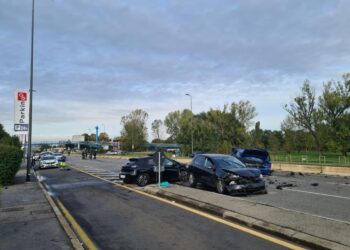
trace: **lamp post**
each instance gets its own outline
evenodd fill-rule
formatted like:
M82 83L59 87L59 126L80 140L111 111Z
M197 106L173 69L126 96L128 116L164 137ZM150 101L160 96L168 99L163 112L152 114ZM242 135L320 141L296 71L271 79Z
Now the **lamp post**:
M191 151L193 156L193 117L192 102L192 95L190 94L185 94L190 97L190 101L191 113L191 146L192 150Z
M33 92L33 60L34 40L34 0L32 0L32 14L31 35L31 53L30 74L30 87L29 92L30 90L29 109L29 118L28 139L28 143L27 158L27 162L26 181L29 182L30 180L30 170L32 162L32 156L31 158L32 152L32 147L31 149L32 139L32 112Z

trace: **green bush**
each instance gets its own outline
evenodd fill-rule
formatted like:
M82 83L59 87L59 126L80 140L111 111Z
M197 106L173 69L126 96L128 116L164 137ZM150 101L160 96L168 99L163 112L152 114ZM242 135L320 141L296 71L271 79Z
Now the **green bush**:
M14 178L20 167L22 160L23 153L21 149L15 146L5 145L0 145L0 185L7 185L11 184L14 179Z

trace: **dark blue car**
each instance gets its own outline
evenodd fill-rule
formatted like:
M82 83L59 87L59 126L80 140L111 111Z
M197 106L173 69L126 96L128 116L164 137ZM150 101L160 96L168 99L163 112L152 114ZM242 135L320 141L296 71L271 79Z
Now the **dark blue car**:
M247 167L252 168L258 168L263 175L270 175L272 171L270 166L272 166L269 154L267 150L254 148L233 148L232 151L232 155L235 156L241 160Z

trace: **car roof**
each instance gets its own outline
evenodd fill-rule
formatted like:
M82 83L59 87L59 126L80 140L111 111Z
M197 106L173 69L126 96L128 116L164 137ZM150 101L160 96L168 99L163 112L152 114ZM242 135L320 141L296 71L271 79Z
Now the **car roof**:
M199 155L195 155L198 156L200 155L211 158L215 158L228 157L232 155L218 154L197 154Z

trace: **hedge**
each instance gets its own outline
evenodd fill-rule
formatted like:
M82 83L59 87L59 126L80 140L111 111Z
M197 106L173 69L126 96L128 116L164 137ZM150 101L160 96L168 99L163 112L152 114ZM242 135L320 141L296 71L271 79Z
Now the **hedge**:
M17 147L6 145L0 145L0 185L8 185L12 183L16 174L18 171L21 165L23 154L22 150Z

